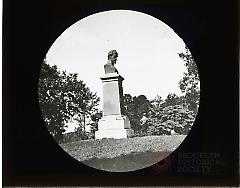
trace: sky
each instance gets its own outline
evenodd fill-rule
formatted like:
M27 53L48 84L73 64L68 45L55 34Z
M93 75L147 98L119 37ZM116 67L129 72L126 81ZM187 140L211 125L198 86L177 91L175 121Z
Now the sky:
M104 75L104 64L108 62L107 55L110 50L117 50L118 54L118 59L115 66L118 70L119 74L124 77L123 86L123 90L124 94L130 94L133 96L144 95L150 100L159 95L165 98L170 93L174 93L181 95L178 83L183 76L183 72L187 72L183 61L179 57L177 53L184 52L185 45L182 39L167 25L161 21L149 15L135 11L125 10L113 10L97 13L89 16L77 22L64 31L55 41L49 50L46 56L47 63L51 65L56 65L61 70L65 70L69 73L78 73L78 79L83 80L87 85L91 91L96 92L100 99L102 98L102 85L100 77ZM100 108L102 108L102 102L100 102Z

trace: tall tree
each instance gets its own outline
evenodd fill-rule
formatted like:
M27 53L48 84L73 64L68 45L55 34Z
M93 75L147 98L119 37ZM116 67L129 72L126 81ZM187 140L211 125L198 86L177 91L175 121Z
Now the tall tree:
M180 80L179 85L180 88L183 93L184 93L186 101L185 101L189 109L190 110L194 111L196 113L199 104L200 94L200 81L198 73L197 65L187 46L184 48L186 49L184 53L179 53L179 57L185 61L185 64L187 68L187 72L185 73L184 74L183 78Z
M64 84L62 79L65 75L65 73L60 74L59 70L58 72L56 66L52 66L52 67L47 64L45 60L44 61L42 67L40 76L39 81L38 93L39 95L39 101L42 113L43 118L46 124L48 129L57 141L61 141L63 138L63 133L65 130L65 123L71 116L67 108L67 103L65 102L66 98L66 96L63 90L62 89L62 85Z
M87 119L90 119L91 115L97 112L97 107L99 103L100 100L96 93L92 93L90 90L83 81L77 81L77 79L75 76L73 82L74 84L74 92L71 96L72 105L71 105L74 112L74 120L76 120L78 122L79 126L83 128L83 131L85 134L86 130L86 125Z
M77 118L80 127L81 125L85 131L86 117L90 115L96 108L99 101L99 97L97 97L96 93L92 93L83 81L77 81L77 74L66 74L66 71L61 72L57 70L57 66L51 66L47 64L45 60L44 60L39 80L39 101L41 108L43 117L46 123L47 127L50 132L58 142L61 142L63 138L63 133L65 132L66 124L71 118Z

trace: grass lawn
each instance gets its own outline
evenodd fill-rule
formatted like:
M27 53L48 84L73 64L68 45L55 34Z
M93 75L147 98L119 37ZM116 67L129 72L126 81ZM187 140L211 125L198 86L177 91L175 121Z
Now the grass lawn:
M156 163L164 158L177 148L185 138L185 135L165 135L163 136L151 136L130 138L118 139L111 139L89 140L84 140L76 142L61 144L61 147L69 154L76 159L86 164L95 168L111 171L130 171L132 170L146 167Z

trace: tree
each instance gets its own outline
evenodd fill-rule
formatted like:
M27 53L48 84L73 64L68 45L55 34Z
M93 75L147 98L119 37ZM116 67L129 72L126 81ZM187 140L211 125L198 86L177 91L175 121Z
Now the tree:
M81 81L77 81L76 78L74 81L75 85L73 94L71 96L72 104L72 108L74 111L74 120L76 120L78 122L79 126L83 128L83 131L85 134L86 130L86 123L87 119L90 119L91 115L97 111L97 107L99 103L100 100L96 93L92 93L88 87L87 88L86 84Z
M60 72L57 71L57 67L56 66L52 66L52 67L47 64L45 60L44 60L39 80L39 88L38 92L39 96L39 102L41 107L42 113L43 118L46 124L48 129L57 141L59 141L63 139L63 133L65 130L65 126L64 122L65 122L70 118L70 114L67 108L65 101L65 96L63 91L61 87L63 83L61 77L65 75L60 75Z
M147 98L147 97L143 95L139 95L138 97L134 96L133 98L130 94L126 94L123 96L123 100L125 111L125 116L126 114L129 118L131 123L131 126L134 131L136 135L140 135L140 136L144 135L144 129L141 125L140 120L143 116L144 113L148 113L150 108L150 102Z
M161 96L157 95L154 99L150 101L150 118L156 118L160 119L162 115L162 111L164 102Z
M86 117L94 111L99 101L99 97L97 97L96 93L92 93L88 87L80 80L79 82L77 79L77 74L66 74L66 71L61 72L57 70L57 66L51 66L46 63L46 60L44 60L42 67L41 73L39 79L39 88L38 92L39 96L39 102L41 107L42 113L43 118L46 124L48 129L55 139L60 143L63 139L63 133L65 132L66 124L70 119L75 118L79 120L79 128L81 125L85 131Z
M183 100L182 102L182 98L181 98L175 94L174 93L170 93L166 96L168 97L166 98L163 104L164 107L168 106L179 105L177 104L182 104Z
M186 49L185 53L179 53L179 57L185 61L185 64L187 68L187 72L185 73L184 74L183 78L180 80L179 85L180 88L182 92L185 96L185 101L187 105L188 109L194 111L196 114L199 103L200 95L200 81L197 68L197 64L195 63L194 59L191 54L189 50L186 45L185 49Z
M184 98L182 97L178 97L177 95L173 94L169 94L165 100L163 101L159 96L155 98L155 99L151 101L151 115L149 116L148 125L147 135L155 135L170 134L174 133L183 134L187 134L189 131L191 127L194 120L194 115L193 111L188 110L188 109L184 104Z
M182 105L175 105L171 106L172 105L163 108L163 114L160 120L161 122L161 128L165 131L169 133L170 131L170 134L173 129L175 133L181 134L187 134L190 130L191 127L194 120L194 116L192 111L188 110L187 108Z
M179 86L181 90L184 95L180 97L175 94L170 93L167 97L165 101L162 101L161 98L155 99L151 102L151 115L148 122L149 123L148 134L154 134L158 135L165 134L170 134L173 132L181 134L187 134L189 131L192 125L197 112L198 104L199 106L200 90L200 85L198 73L196 64L188 48L186 46L186 50L184 53L180 53L179 57L184 60L187 71L179 82Z

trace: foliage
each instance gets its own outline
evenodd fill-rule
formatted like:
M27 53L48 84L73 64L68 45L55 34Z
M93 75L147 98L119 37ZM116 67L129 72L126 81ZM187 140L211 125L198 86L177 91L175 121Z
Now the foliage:
M57 70L57 66L51 66L46 63L45 59L42 66L41 73L39 79L39 88L38 92L39 98L39 102L41 107L42 113L43 118L46 124L48 129L55 139L59 142L63 141L63 134L65 131L66 123L73 118L77 119L79 123L79 129L85 129L85 117L92 113L95 109L98 104L99 98L96 94L92 93L83 81L77 81L77 74L66 74L66 71L61 72Z
M189 110L185 104L185 97L179 97L175 94L170 93L164 101L159 95L153 100L149 101L145 96L141 95L137 97L133 97L129 94L124 94L124 105L126 112L126 114L129 118L136 137L137 136L156 135L169 135L174 133L179 134L187 134L191 127L195 117L194 112ZM143 116L147 116L147 121L142 125L140 121Z
M95 133L98 129L98 122L102 117L103 114L102 111L98 111L92 115L91 116L92 123L91 121L90 125L90 129L89 138L95 138Z
M97 108L96 108L98 104L100 99L99 98L96 94L97 93L92 93L88 87L87 88L86 84L81 81L78 81L75 85L73 94L71 100L73 101L72 104L75 114L76 114L74 118L78 123L83 129L84 132L86 132L86 119L91 117L91 115L97 111Z
M177 133L178 134L187 134L189 131L191 127L194 120L194 112L189 110L186 106L184 102L184 97L178 97L177 95L173 94L170 93L164 101L158 96L153 100L151 102L150 116L149 116L147 125L148 123L147 135L162 135L166 134L168 135Z
M189 110L191 110L195 112L196 114L199 103L200 95L200 82L198 74L197 65L188 48L186 47L184 48L186 49L185 53L181 53L180 52L179 57L185 61L185 64L187 68L187 72L185 73L184 74L183 78L180 80L179 85L180 88L183 93L184 93L185 97L185 102L187 105Z
M123 97L124 108L125 110L125 115L127 115L130 120L131 124L131 127L134 131L136 136L137 135L143 135L144 127L141 125L140 120L145 112L147 114L150 108L150 101L143 95L139 95L138 97L134 96L133 98L130 94L125 94Z
M82 126L79 126L75 128L74 132L75 140L74 141L84 140L88 139L88 133L84 130Z
M177 94L169 93L166 98L163 104L161 105L164 107L172 106L182 104L184 100L183 98L176 95Z
M98 111L96 107L99 102L99 98L96 93L92 93L83 81L77 81L77 74L66 74L66 72L59 72L56 66L50 66L44 61L39 81L39 100L41 107L43 116L49 130L57 141L62 141L66 126L66 122L70 120L74 120L78 122L78 126L75 130L75 133L70 136L64 136L65 141L68 140L76 140L81 139L94 138L94 134L97 129L98 120L102 117L102 112ZM186 46L186 51L179 54L179 57L184 60L187 70L183 77L179 82L179 86L184 96L177 96L176 94L170 93L164 101L159 95L153 100L149 101L146 96L142 95L136 96L132 96L126 93L123 97L124 114L128 116L136 136L174 134L187 134L190 129L196 115L199 103L200 93L199 78L196 64L188 48ZM86 124L90 125L90 132L86 132ZM147 121L141 121L144 116ZM86 122L91 119L91 122Z
M162 105L159 109L159 113L155 114L152 114L150 118L149 117L147 135L162 135L164 134L169 135L174 133L181 134L187 134L190 130L194 120L194 112L189 110L181 104L176 104L178 105L172 105L166 106Z
M164 101L160 96L156 96L156 98L150 101L146 97L142 95L137 97L133 97L128 94L124 95L124 106L126 110L126 114L129 118L132 126L135 132L135 136L153 135L174 134L187 134L189 131L192 125L198 109L200 96L200 85L198 73L197 66L188 48L186 46L186 50L184 53L180 53L179 57L184 60L187 71L179 82L179 86L184 96L177 96L176 94L170 93ZM147 121L143 124L140 123L140 119L144 116L142 115L147 116Z
M187 134L189 131L192 125L196 115L200 97L200 85L198 73L197 66L187 46L185 53L180 53L179 57L185 61L185 66L187 67L187 71L179 82L179 86L181 90L184 95L179 97L175 94L170 93L164 101L162 99L159 95L153 100L151 102L151 106L150 115L148 119L148 124L147 135L177 134Z
M42 113L44 120L47 125L48 129L54 137L57 140L61 140L63 139L62 135L65 130L65 126L64 124L71 116L68 109L67 110L67 105L65 102L65 97L66 97L62 91L61 85L62 86L63 85L62 81L62 77L65 75L57 71L57 67L55 66L50 66L44 61L42 68L41 74L39 80L39 92L38 90L39 98L39 102L41 106Z

